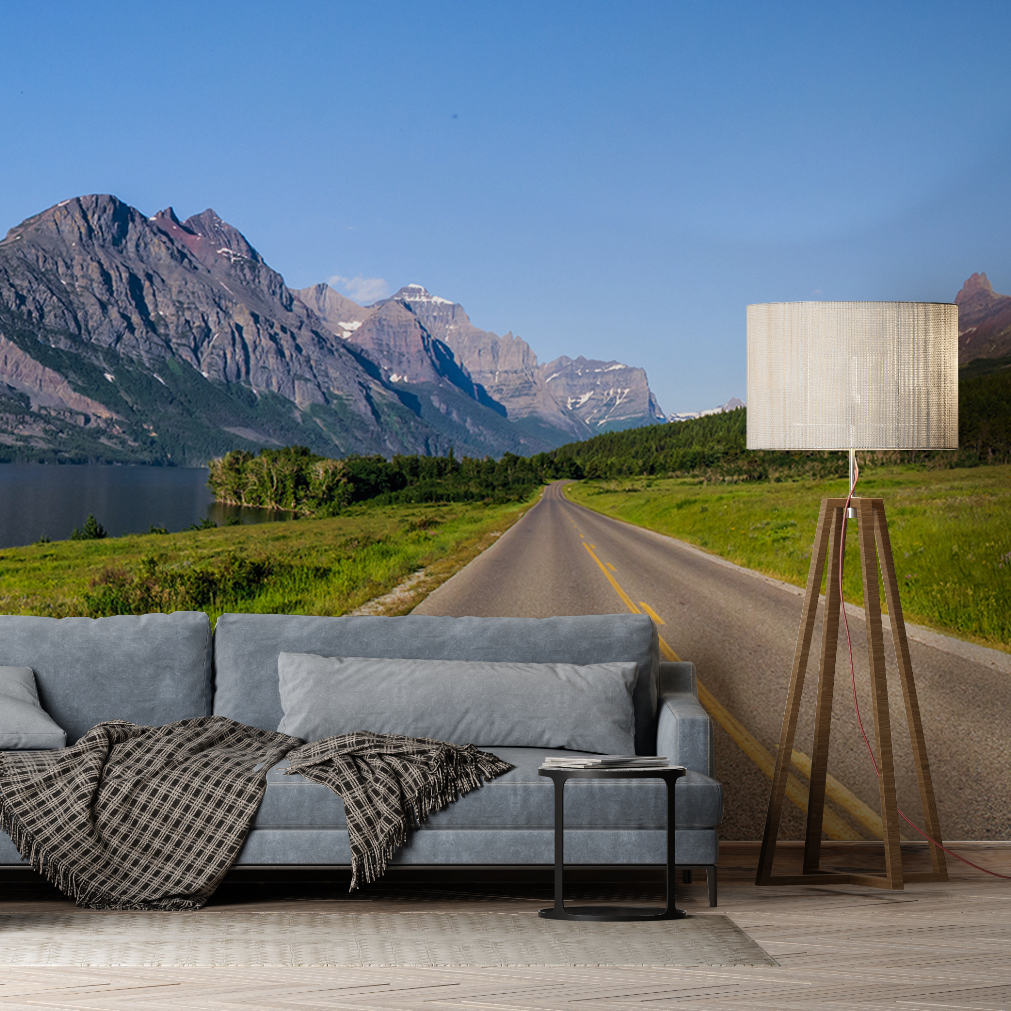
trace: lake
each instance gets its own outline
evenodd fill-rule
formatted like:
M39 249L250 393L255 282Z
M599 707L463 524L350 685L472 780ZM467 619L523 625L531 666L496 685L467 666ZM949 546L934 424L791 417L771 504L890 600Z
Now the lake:
M173 533L209 517L220 525L233 516L245 524L288 519L291 514L216 504L207 486L208 471L204 468L147 467L143 466L0 464L0 548L31 544L44 536L56 541L69 538L74 528L82 525L90 512L111 536L147 532L151 525L161 526Z

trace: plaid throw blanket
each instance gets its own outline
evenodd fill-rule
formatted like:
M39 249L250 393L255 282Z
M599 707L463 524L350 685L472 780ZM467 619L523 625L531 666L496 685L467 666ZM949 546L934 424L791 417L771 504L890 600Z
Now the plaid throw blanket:
M239 853L265 791L266 771L302 741L282 734L252 728L222 717L199 717L152 728L121 721L102 722L69 748L51 751L0 754L0 824L35 870L76 900L78 906L100 909L196 910L204 904Z
M363 882L373 882L383 874L396 849L405 843L415 823L422 824L431 812L439 811L460 796L482 785L483 780L491 779L513 769L512 765L471 745L461 746L435 740L362 732L324 738L289 753L286 775L297 774L328 787L343 798L352 853L352 892Z

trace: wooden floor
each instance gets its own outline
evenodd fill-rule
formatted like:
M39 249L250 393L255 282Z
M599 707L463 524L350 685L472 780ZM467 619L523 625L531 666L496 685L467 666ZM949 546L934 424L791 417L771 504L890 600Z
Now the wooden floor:
M0 968L0 1008L223 1011L234 1009L441 1011L587 1011L630 1008L755 1009L891 1009L895 1011L1007 1011L1011 1006L1011 881L994 880L960 864L949 883L912 885L895 893L860 887L754 887L757 843L722 844L719 913L727 914L780 963L779 967L415 969L235 968L176 969ZM233 873L204 914L225 910L377 910L531 910L547 903L551 880L544 872L472 872L442 874L396 873L358 898L346 898L347 877L306 871L294 876ZM648 900L661 881L654 874L572 874L575 899ZM15 875L0 882L0 912L73 908L45 886ZM826 844L824 865L874 867L874 844ZM955 848L977 862L1011 875L1011 844L956 844ZM695 916L709 915L703 881L679 887L678 903ZM796 846L781 843L776 872L790 870L800 854Z

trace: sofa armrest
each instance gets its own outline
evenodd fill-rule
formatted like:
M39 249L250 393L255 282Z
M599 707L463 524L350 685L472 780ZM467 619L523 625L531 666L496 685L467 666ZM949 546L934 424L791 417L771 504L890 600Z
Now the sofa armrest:
M660 693L689 693L697 697L696 671L693 663L686 661L668 662L663 660L659 665Z
M713 829L723 821L723 794L722 785L712 778L698 771L690 771L676 782L676 807L675 820L677 829Z
M711 719L695 696L695 666L689 663L661 664L661 693L657 734L657 754L666 755L671 762L708 776L714 776L714 745Z

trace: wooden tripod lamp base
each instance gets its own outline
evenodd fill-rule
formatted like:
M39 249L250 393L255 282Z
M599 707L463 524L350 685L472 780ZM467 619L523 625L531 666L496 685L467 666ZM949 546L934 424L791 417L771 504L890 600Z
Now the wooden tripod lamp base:
M843 543L846 498L829 498L822 500L802 616L756 880L757 885L854 884L901 890L906 882L947 881L944 851L930 843L931 872L904 873L902 867L878 577L879 564L885 592L927 835L940 842L941 836L898 590L883 501L875 498L852 498L857 517L864 599L885 856L884 874L821 871L820 854L840 613L839 565ZM803 874L773 875L773 865L799 713L826 559L828 570L820 676L818 685L803 866Z

